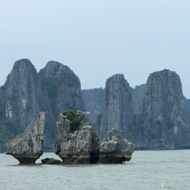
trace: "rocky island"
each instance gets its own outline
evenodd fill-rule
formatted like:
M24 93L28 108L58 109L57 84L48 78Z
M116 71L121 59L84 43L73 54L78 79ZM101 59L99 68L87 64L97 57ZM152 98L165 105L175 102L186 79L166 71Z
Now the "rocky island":
M98 145L99 141L94 130L92 126L89 125L89 118L90 114L88 113L83 112L79 111L66 111L68 112L64 112L59 115L59 119L56 125L55 140L55 153L61 158L63 163L70 164L87 163L85 164L93 163L97 162L98 156Z
M55 152L62 160L62 164L79 164L83 163L87 164L94 163L121 163L125 161L129 161L131 159L134 148L133 144L128 142L126 139L122 139L120 132L116 129L112 129L105 137L102 142L99 143L99 140L93 127L89 125L89 119L90 115L88 112L74 111L67 111L59 115L59 119L56 126L55 147Z
M32 122L27 128L24 133L21 134L16 137L8 142L6 145L6 153L13 156L15 158L21 163L19 164L34 164L37 159L43 154L43 143L45 127L45 114L46 113L42 112L38 114L37 118L32 121Z
M104 139L100 142L93 127L89 124L90 112L75 111L69 110L59 114L58 120L56 124L55 139L54 148L56 153L63 161L56 160L52 158L47 158L42 160L42 164L83 164L106 163L120 163L131 160L134 149L134 145L121 137L119 130L113 129L105 135ZM43 145L45 126L45 113L41 111L38 115L26 129L23 133L10 140L6 145L6 153L13 156L15 158L22 164L34 164L37 159L43 154Z
M98 162L101 163L121 163L126 161L130 161L132 157L132 153L134 152L134 145L131 143L126 139L122 139L121 134L118 129L113 128L110 132L107 133L100 144L99 153L99 158Z

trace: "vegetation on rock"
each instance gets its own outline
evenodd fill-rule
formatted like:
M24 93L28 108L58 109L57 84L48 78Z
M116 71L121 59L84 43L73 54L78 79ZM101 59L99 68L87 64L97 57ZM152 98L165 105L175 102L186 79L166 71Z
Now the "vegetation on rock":
M69 110L65 111L64 110L63 115L65 115L66 116L69 121L70 119L71 124L70 122L71 130L74 131L75 131L79 129L80 125L80 121L77 117L77 111Z
M95 130L93 128L90 130L90 134L92 138L96 138L97 136Z
M14 142L18 140L18 138L14 138L10 140L9 143L10 143Z

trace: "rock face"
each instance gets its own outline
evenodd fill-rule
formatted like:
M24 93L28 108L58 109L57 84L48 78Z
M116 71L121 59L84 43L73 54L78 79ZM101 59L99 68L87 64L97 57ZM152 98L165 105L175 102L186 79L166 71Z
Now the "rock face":
M45 138L45 145L47 145L46 149L50 149L48 148L53 146L55 131L55 127L57 119L57 115L61 112L65 111L66 110L85 110L85 107L82 95L81 88L80 80L79 79L70 68L58 62L53 61L49 61L45 67L39 71L38 76L39 81L47 95L46 95L48 99L48 102L41 100L41 102L43 102L44 109L47 114L47 135ZM47 106L47 104L48 103L51 105Z
M97 89L82 90L82 92L85 104L85 110L91 113L90 116L90 123L93 125L96 132L99 137L100 133L100 127L99 127L101 119L102 112L104 100L104 89L100 88L95 88Z
M125 161L130 161L132 157L132 153L134 152L134 145L131 143L126 139L122 139L120 132L116 129L111 129L111 131L107 134L105 136L100 144L99 157L99 163L121 163Z
M185 109L187 113L189 118L190 118L190 99L188 99L184 97L184 103Z
M62 159L64 164L93 163L97 162L98 156L98 139L94 130L93 131L93 127L89 125L89 113L78 111L75 116L75 112L73 118L69 120L69 115L66 117L63 113L59 115L59 120L56 125L55 148L55 153ZM72 124L76 123L77 122L75 121L79 121L79 125L77 126Z
M128 84L122 75L116 75L108 79L106 85L103 114L100 131L102 137L104 133L112 128L119 129L123 137L134 143L135 147L138 149L167 149L190 148L190 120L188 116L188 102L186 99L186 107L184 107L184 95L183 97L181 82L179 76L174 72L167 70L162 71L153 73L149 77L146 85L139 86L135 89L130 89ZM133 99L134 97L135 107L133 107ZM131 93L134 95L132 99ZM135 110L135 115L133 111L133 110Z
M142 85L136 86L133 90L131 87L131 93L133 97L134 109L134 113L137 114L142 114L143 112L143 101L146 94L146 85L144 84Z
M11 72L8 76L6 81L3 87L1 87L0 96L0 108L1 112L0 117L0 135L2 140L0 145L2 145L9 140L15 136L19 133L24 131L24 130L36 116L40 111L43 111L40 106L41 104L41 97L44 97L44 101L47 101L47 105L48 103L47 96L45 96L41 88L37 75L37 71L29 60L25 59L15 62L14 66Z
M105 94L104 101L103 116L101 122L100 133L100 137L102 138L106 132L110 131L113 127L120 130L123 137L126 138L127 136L128 129L131 127L134 115L133 98L131 94L129 85L122 74L118 74L109 78L106 83Z
M38 73L32 64L28 59L23 59L15 62L14 66L5 83L0 89L0 149L2 148L4 143L19 133L24 131L25 127L29 125L29 124L35 117L40 111L46 112L47 118L47 125L46 136L44 140L44 148L47 150L52 150L52 147L54 140L55 127L58 113L65 110L70 109L77 109L84 110L84 102L82 96L80 82L78 78L68 67L63 65L60 63L51 61L47 64L45 68Z
M144 101L144 111L140 118L137 126L136 127L136 140L134 135L133 138L134 142L137 147L141 146L148 149L165 149L186 148L190 147L190 124L189 119L184 107L184 100L181 83L179 76L174 72L167 70L162 71L153 73L149 77L147 82L147 86L146 95Z
M9 141L6 145L6 153L13 156L14 157L21 163L19 164L34 164L37 159L43 154L43 144L45 125L45 114L46 113L42 112L40 113L39 113L36 119L32 121L32 122L27 128L24 133L19 135L15 138Z
M79 79L69 67L63 65L63 64L53 61L49 61L51 62L48 62L44 69L40 70L39 74L38 75L40 82L45 89L47 90L49 98L49 100L53 109L54 115L57 117L58 114L63 111L68 110L75 110L79 109L81 110L85 110L85 107L82 95L81 88L80 80Z

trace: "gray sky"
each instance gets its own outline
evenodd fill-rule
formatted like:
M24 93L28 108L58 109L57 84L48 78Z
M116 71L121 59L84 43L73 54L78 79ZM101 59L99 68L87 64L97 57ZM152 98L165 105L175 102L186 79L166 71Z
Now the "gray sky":
M123 73L132 87L146 82L148 75L152 72L161 70L165 68L175 71L180 75L182 82L185 97L190 97L190 38L190 0L32 0L28 1L24 0L0 0L0 82L1 86L5 82L7 74L10 72L15 61L22 58L29 58L38 70L44 67L49 60L53 60L61 62L70 67L79 77L83 88L87 88L104 87L106 79L110 76L117 73Z

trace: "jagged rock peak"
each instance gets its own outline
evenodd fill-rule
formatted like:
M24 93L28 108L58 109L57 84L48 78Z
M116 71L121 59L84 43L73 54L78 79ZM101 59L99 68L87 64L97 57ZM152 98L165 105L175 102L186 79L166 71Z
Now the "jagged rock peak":
M34 164L37 159L43 154L43 143L45 128L45 114L46 113L42 112L38 114L38 115L31 123L26 129L24 132L8 142L6 145L6 153L13 156L14 157L21 163L19 164Z
M57 111L55 112L57 116L61 111L70 110L75 110L79 109L81 110L85 110L85 108L84 101L82 96L80 80L79 79L69 67L63 65L63 64L53 61L49 61L45 67L45 68L41 69L39 73L38 72L38 77L44 89L45 88L46 89L51 100L51 103L55 105Z
M72 75L74 75L78 78L71 69L67 66L62 64L62 63L55 61L49 61L44 68L40 70L39 74L43 74L41 73L48 75L48 77L56 78L60 77L64 74L69 73Z
M159 84L159 86L155 86L156 89L160 88L167 87L169 88L165 90L174 90L175 87L180 93L180 96L183 92L182 93L182 88L181 81L179 76L176 72L168 70L169 69L165 69L157 72L155 72L149 75L147 82L147 89L149 84L149 86L154 83Z
M112 76L107 79L106 83L110 83L109 82L114 80L117 81L121 80L125 80L124 75L122 74L116 74Z
M155 111L159 112L160 111L166 111L163 109L164 110L159 110L163 107L168 106L167 104L170 104L175 103L181 109L183 109L184 105L183 95L181 81L179 75L178 76L176 72L173 72L166 69L164 70L150 74L149 78L148 78L146 87L147 87L146 93L145 104L145 108L146 110L147 106L149 107L148 101L154 102L155 106L151 108L156 110ZM156 107L159 103L161 105L157 107ZM152 98L153 95L156 98ZM148 112L151 110L147 110Z
M163 74L168 75L174 74L178 76L176 72L175 71L171 71L168 69L164 69L160 71L158 71L151 73L149 77L154 76L156 76L165 75Z
M28 68L26 69L31 69L35 71L36 71L35 67L34 66L29 59L21 59L17 61L14 63L14 65L12 71L18 70L22 70Z
M11 83L14 83L14 85L22 85L20 84L25 83L27 82L23 80L25 80L30 78L30 79L35 77L36 79L37 73L37 72L34 66L30 61L29 59L23 59L19 60L15 62L12 70L10 74L9 74L5 83L5 85L12 86L13 84Z

